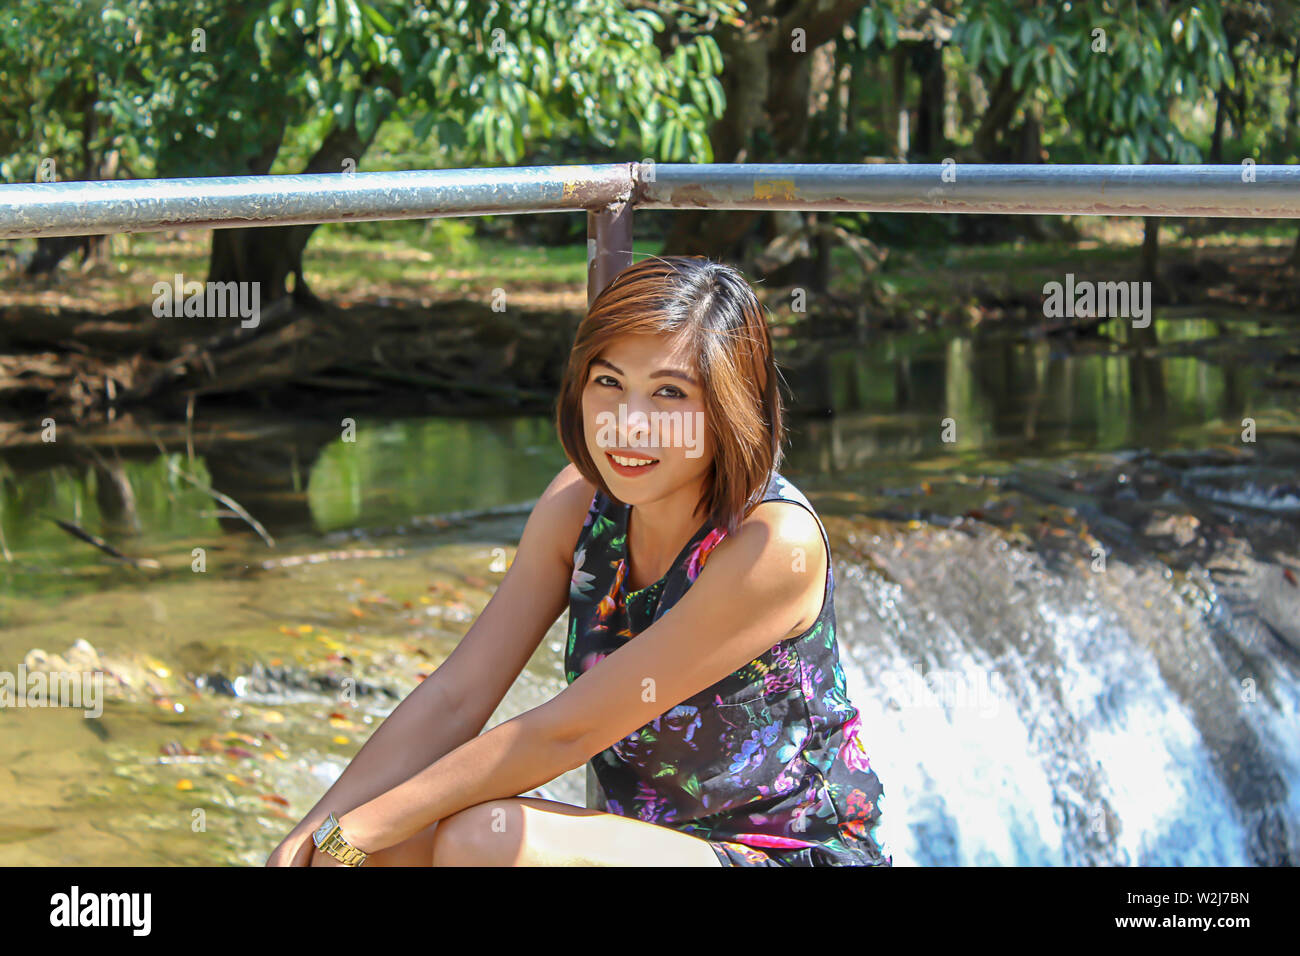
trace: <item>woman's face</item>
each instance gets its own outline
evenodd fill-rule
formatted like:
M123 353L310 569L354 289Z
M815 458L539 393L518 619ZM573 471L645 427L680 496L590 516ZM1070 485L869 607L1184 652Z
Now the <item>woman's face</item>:
M629 334L614 340L592 363L582 395L584 433L588 451L606 483L619 500L634 505L656 500L682 487L705 480L714 455L705 415L704 395L697 368L684 336ZM614 457L638 461L653 460L650 464L623 466Z

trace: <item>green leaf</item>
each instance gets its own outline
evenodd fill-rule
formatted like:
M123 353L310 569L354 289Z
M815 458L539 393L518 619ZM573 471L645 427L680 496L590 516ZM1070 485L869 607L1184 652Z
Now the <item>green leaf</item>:
M720 118L725 115L726 103L724 90L715 76L705 78L704 83L711 102L711 115L716 118Z
M864 50L868 48L876 37L878 28L872 9L864 7L860 14L858 26L858 48Z
M412 133L414 138L417 143L423 143L428 137L437 119L437 115L434 111L430 110L423 113L415 123L412 128Z
M983 51L985 27L985 21L979 20L970 28L967 50L968 59L972 67L979 68Z
M1037 50L1030 49L1024 51L1018 58L1013 68L1012 77L1012 84L1014 88L1019 89L1023 86L1024 75L1029 65L1031 64L1038 53Z
M375 28L390 36L394 31L393 25L387 20L382 15L372 3L365 3L362 7L364 14L371 22Z
M666 29L663 19L656 12L646 9L639 9L632 11L631 15L636 18L640 19L651 25L657 32L662 32Z
M342 0L344 8L346 28L346 35L355 40L360 39L363 34L363 24L362 13L356 0Z
M369 140L374 131L377 120L373 89L363 90L357 100L354 116L354 124L358 137L364 141Z
M897 44L898 36L898 21L891 11L886 8L881 10L882 23L881 28L882 40L885 47L888 50L892 49Z
M713 37L705 35L700 37L696 41L702 49L708 53L710 61L710 69L713 74L722 74L724 70L724 62L720 48Z
M995 21L990 23L989 31L989 38L991 58L997 67L1005 67L1010 62L1004 43L1002 27Z

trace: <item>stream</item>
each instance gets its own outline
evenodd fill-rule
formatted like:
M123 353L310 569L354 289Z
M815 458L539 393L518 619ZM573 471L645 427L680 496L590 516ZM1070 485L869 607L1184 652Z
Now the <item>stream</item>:
M1300 858L1300 394L1257 359L1297 345L1294 319L1167 310L1155 321L1159 347L1127 349L1120 333L1071 343L1002 333L910 332L813 350L784 374L797 398L784 474L812 499L832 539L840 636L850 698L859 708L871 762L885 788L879 837L898 865L1295 865ZM102 715L88 718L76 707L0 706L0 865L261 865L391 709L454 649L505 573L532 503L566 461L549 419L537 416L394 419L358 403L354 433L323 415L308 419L200 407L193 426L124 415L105 425L0 447L0 674L77 671L102 674ZM565 614L553 626L487 726L532 708L560 691ZM531 793L581 805L585 775L580 767ZM96 536L134 561L115 560L56 521Z

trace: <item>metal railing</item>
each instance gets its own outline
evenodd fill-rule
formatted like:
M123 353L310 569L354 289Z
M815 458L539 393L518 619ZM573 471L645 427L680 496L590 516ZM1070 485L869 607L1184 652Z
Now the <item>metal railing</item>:
M522 213L587 212L588 229L588 303L632 260L633 209L773 210L1272 218L1300 218L1300 166L1256 165L1248 160L1237 166L1112 165L856 164L660 164L653 162L591 165L23 184L0 185L0 239L157 231L184 228L222 228ZM605 801L588 768L587 806L602 809Z
M1300 218L1300 166L1256 165L1248 161L1238 166L899 164L619 164L87 182L0 185L0 239L155 231L182 228L218 228L523 213L588 212L588 302L631 261L633 209L693 209Z

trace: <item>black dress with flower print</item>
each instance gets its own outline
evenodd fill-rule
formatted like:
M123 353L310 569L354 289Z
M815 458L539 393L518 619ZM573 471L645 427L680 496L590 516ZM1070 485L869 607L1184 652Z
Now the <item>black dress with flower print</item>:
M724 865L892 866L875 832L880 817L883 789L870 764L861 737L858 711L849 701L836 638L833 572L828 564L825 597L817 620L800 635L779 642L755 660L670 709L593 758L590 764L606 796L606 811L677 829L707 839ZM700 527L663 578L641 590L626 591L626 539L629 508L597 491L575 549L565 670L568 683L668 612L696 579L725 531L706 523ZM775 471L762 501L783 500L801 504L815 516L830 555L825 529L805 495Z

